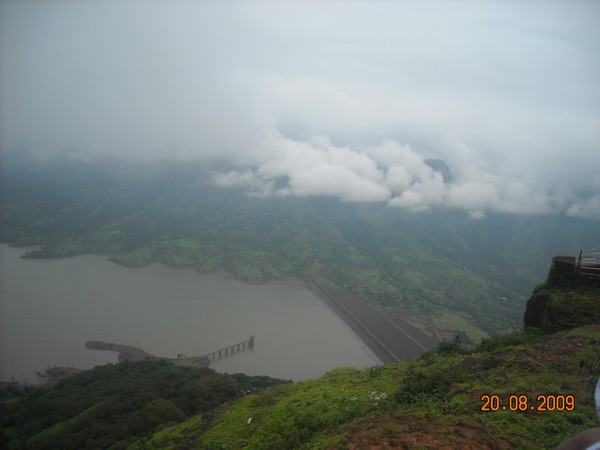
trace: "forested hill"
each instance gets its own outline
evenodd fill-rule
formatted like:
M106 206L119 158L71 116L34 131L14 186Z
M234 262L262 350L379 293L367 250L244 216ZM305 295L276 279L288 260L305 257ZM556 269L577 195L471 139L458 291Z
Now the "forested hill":
M247 397L216 411L204 429L192 420L155 434L152 438L141 440L130 448L222 448L225 444L231 448L385 448L546 449L551 448L587 429L598 426L593 390L600 377L600 288L597 284L563 284L550 276L541 287L535 288L532 299L543 289L551 290L555 305L562 309L566 301L571 311L569 326L555 327L553 332L529 324L526 331L512 333L485 340L473 349L466 349L456 342L445 342L416 361L393 364L363 370L337 369L316 380L275 388L261 394Z
M597 238L598 221L576 219L563 216L521 216L491 213L484 219L474 220L464 211L438 209L416 213L383 205L353 204L325 198L266 198L250 197L238 191L218 188L211 184L211 171L219 167L196 163L129 166L114 162L89 163L62 157L41 161L16 153L4 155L3 162L0 240L19 246L41 246L27 257L58 257L89 253L110 253L119 264L138 268L155 261L177 267L196 267L202 271L225 269L241 280L253 283L286 276L326 281L349 289L370 302L386 305L406 313L425 313L432 317L444 311L456 312L488 332L495 333L519 326L530 286L544 279L548 258L557 253L571 254L594 243Z
M318 379L288 385L267 377L229 376L217 374L207 368L181 367L166 361L150 361L102 366L72 377L51 388L10 388L0 392L0 444L3 448L62 449L100 448L157 449L221 448L272 449L388 448L549 449L584 430L599 426L592 393L600 375L600 316L589 314L590 298L600 305L600 287L575 288L548 281L544 289L552 289L554 296L567 299L572 310L570 328L552 333L530 326L526 330L485 340L474 348L467 349L455 342L445 342L418 360L363 369L338 368Z

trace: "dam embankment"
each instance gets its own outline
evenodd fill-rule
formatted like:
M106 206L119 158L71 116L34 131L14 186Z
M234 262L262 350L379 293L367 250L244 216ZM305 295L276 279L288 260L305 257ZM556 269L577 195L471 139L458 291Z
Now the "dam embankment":
M384 364L416 359L424 352L437 347L438 342L400 318L391 318L367 303L357 296L343 289L324 285L316 281L308 281L307 286L311 289L331 308L362 341Z

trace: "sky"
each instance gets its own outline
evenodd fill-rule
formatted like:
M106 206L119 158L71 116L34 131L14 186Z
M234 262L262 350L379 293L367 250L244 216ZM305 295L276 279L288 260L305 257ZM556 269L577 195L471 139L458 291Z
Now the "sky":
M519 214L561 214L600 218L600 26L600 2L592 0L536 1L313 1L267 2L44 0L0 1L0 144L3 152L30 150L42 155L59 154L82 160L113 158L143 162L217 160L228 169L214 172L210 181L216 186L240 188L254 196L329 196L346 202L377 203L418 211L436 207L461 208L478 220L491 211ZM432 169L426 159L440 159L449 167L451 178Z

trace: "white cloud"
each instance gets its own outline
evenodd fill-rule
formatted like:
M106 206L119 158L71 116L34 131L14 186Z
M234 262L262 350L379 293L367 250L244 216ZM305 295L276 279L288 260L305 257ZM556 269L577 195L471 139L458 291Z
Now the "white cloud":
M449 188L448 201L451 206L462 207L469 210L481 210L493 208L499 201L499 195L496 188L492 183L472 180L470 181L463 181L459 183L451 185Z
M301 170L295 173L290 174L289 192L294 195L303 196L326 196L337 197L344 201L357 202L378 202L385 201L389 196L389 192L386 187L372 180L362 177L355 172L347 168L338 166L331 164L320 164L307 169Z
M482 210L475 210L473 211L469 211L469 215L472 219L479 220L484 219L486 216L484 211Z
M579 217L598 216L599 195L582 201L563 183L556 189L543 185L533 177L523 179L505 174L487 172L476 165L464 167L460 175L445 182L442 174L433 170L425 161L425 157L408 146L388 140L379 145L355 148L334 145L329 139L318 137L306 141L294 140L275 130L271 130L253 143L259 150L249 152L255 156L251 164L245 157L237 161L245 169L213 174L212 183L218 186L244 188L252 195L307 196L327 196L350 202L365 202L386 203L392 207L400 207L419 212L434 207L464 208L474 220L484 218L486 210L522 214L545 214L563 212Z
M116 157L132 160L217 159L232 164L234 171L213 175L215 185L242 188L255 195L325 195L356 202L378 202L418 210L436 206L463 208L478 217L490 210L523 214L561 212L581 216L597 216L600 157L600 52L599 3L590 1L538 2L311 2L38 2L0 2L0 144L3 150L23 144L45 153L54 148L78 158L93 159ZM454 178L445 181L424 162L426 158L439 158L449 166Z
M591 217L600 218L600 195L595 195L587 199L579 200L568 208L567 214L571 216L583 218L587 218Z
M216 172L212 174L212 183L216 186L224 188L244 188L246 189L256 187L261 184L256 175L251 170L247 170L243 171L234 171L223 173Z
M405 167L398 165L393 165L388 168L386 175L385 184L389 186L390 190L393 192L402 192L409 188L412 183L413 179L412 175L408 171Z
M346 147L333 146L327 139L317 137L308 142L301 142L292 140L275 131L263 135L257 144L263 150L252 154L262 154L265 158L263 162L256 160L254 170L234 171L213 174L213 184L223 187L247 187L251 193L266 192L266 187L272 185L274 179L284 179L288 181L276 190L273 194L304 196L327 196L336 197L348 202L381 202L387 200L390 195L389 189L381 182L384 178L384 174L374 161L364 154Z

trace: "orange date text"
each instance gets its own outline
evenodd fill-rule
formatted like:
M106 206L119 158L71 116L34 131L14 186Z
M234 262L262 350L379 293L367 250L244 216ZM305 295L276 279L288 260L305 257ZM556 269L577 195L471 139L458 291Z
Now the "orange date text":
M575 407L575 399L573 395L553 394L541 394L530 398L529 396L522 394L499 395L493 394L483 394L480 399L482 403L480 410L485 412L504 411L533 411L537 412L548 411L573 411Z

